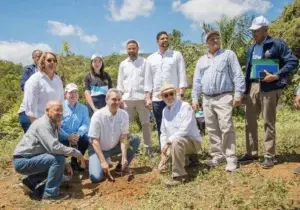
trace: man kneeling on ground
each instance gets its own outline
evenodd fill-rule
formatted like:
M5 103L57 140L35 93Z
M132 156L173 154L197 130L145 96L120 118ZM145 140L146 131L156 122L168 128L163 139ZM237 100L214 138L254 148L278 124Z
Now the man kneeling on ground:
M126 111L119 108L121 100L121 93L116 89L111 89L107 92L106 99L106 106L95 112L92 117L88 135L91 139L91 144L89 147L89 174L92 182L100 182L104 177L104 173L108 174L109 167L106 158L121 154L121 159L116 168L114 173L126 175L130 172L128 167L138 149L140 142L138 135L134 137L129 135L129 117Z
M38 185L46 179L47 179L43 192L42 198L45 200L53 200L64 199L69 198L70 194L60 193L59 188L62 182L65 166L69 166L67 170L72 172L70 165L65 165L65 156L72 156L78 158L83 158L81 152L74 148L67 147L60 143L58 139L58 127L61 123L63 108L62 104L58 101L49 101L46 107L46 114L37 120L34 121L17 146L13 155L13 163L15 171L28 177L22 180L22 188L27 192L31 192L35 191Z
M162 98L167 105L163 111L161 129L161 161L158 168L159 172L163 172L167 170L168 162L172 162L172 180L166 182L167 186L174 186L179 184L187 180L187 174L185 170L185 162L186 155L191 154L197 155L197 154L200 149L201 138L191 106L186 102L176 99L176 89L170 84L164 84L161 89L160 93Z

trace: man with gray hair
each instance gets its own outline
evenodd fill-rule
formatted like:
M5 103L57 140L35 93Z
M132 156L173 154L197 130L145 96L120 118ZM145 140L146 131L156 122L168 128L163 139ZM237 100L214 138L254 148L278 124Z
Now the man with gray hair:
M22 91L24 91L24 87L26 82L32 75L38 71L38 62L42 54L42 51L38 50L34 50L32 53L32 58L34 63L30 65L28 65L24 67L23 75L22 75L20 87L21 87Z
M237 167L237 160L235 152L236 148L236 140L232 116L233 107L241 104L242 95L245 90L245 83L241 68L236 55L232 50L221 49L220 32L212 30L206 36L206 45L208 49L208 53L202 56L198 61L195 69L192 94L193 106L195 111L200 109L200 105L198 101L199 94L203 92L203 108L205 121L211 145L211 150L212 160L207 163L210 166L215 166L226 161L227 163L225 170L232 173ZM235 92L234 99L232 95L233 90Z
M34 121L17 146L13 154L13 165L16 172L28 176L22 180L22 187L26 193L32 193L37 190L40 183L47 179L43 193L43 199L48 200L67 199L70 195L59 192L59 188L63 180L63 177L65 166L67 166L67 170L72 174L72 169L70 165L65 163L65 156L70 156L82 159L83 157L80 151L74 148L65 146L58 141L58 130L60 126L62 117L63 107L60 101L48 101L46 108L46 114Z
M106 160L107 157L114 156L121 154L121 158L115 169L115 174L127 174L131 172L128 167L137 152L140 142L139 136L133 136L129 134L129 117L126 111L120 109L121 97L121 93L116 89L113 88L108 90L106 97L106 106L96 111L92 116L88 136L90 137L89 156L89 175L92 182L100 182L104 177L104 173L109 175L109 166Z

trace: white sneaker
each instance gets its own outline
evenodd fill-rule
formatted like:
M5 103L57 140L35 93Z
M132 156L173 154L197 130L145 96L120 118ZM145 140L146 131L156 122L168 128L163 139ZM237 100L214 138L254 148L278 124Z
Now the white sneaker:
M235 171L238 167L237 162L235 161L230 161L228 162L227 163L227 164L225 168L226 173L227 172L231 172Z
M110 168L113 167L113 163L111 159L111 157L107 157L106 160L106 161Z

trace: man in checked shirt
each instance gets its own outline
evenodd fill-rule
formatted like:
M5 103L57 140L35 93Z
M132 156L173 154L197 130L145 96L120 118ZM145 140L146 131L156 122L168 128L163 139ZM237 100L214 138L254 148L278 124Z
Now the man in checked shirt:
M218 31L211 31L205 36L206 45L208 49L208 53L202 56L198 61L195 69L192 94L193 108L195 111L201 109L198 99L200 93L203 93L203 110L206 124L211 145L211 153L212 159L206 163L211 167L215 166L226 161L227 163L225 170L232 173L237 167L237 160L235 152L236 146L235 134L232 116L232 108L241 104L242 96L245 90L245 81L236 54L230 50L221 49L220 34ZM233 98L232 94L233 90L235 93Z

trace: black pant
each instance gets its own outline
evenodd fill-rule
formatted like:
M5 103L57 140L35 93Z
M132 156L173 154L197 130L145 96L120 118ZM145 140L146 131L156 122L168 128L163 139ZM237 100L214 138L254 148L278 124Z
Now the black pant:
M159 143L160 145L160 140L161 130L160 130L161 128L162 114L163 109L166 107L166 103L163 101L153 101L153 112L156 122L158 134Z

